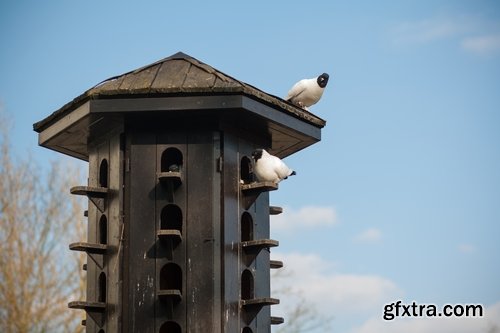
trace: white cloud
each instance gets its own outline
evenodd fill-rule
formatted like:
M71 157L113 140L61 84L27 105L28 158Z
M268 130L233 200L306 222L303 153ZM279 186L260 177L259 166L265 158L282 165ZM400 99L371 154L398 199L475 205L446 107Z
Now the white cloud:
M289 207L284 207L282 214L271 216L271 226L272 230L289 230L303 228L314 228L331 226L337 223L337 216L334 208L327 206L304 206L297 210Z
M397 296L401 296L401 292L394 282L386 278L377 275L351 274L345 274L334 271L335 265L314 254L301 254L297 253L287 254L278 254L273 252L272 258L284 261L284 267L274 274L272 280L272 295L282 299L283 307L291 307L298 299L293 295L300 295L310 304L314 304L322 315L327 316L334 314L336 318L358 316L362 314L368 315L381 309L383 305ZM279 292L285 290L287 292Z
M379 229L375 228L370 228L363 231L359 234L355 236L354 240L357 242L366 243L373 243L380 242L382 238L382 233Z
M462 20L447 18L434 18L412 22L404 22L399 24L392 29L393 41L399 44L413 44L417 43L421 44L444 39L449 37L456 36L471 29L471 25L462 19Z
M426 19L418 21L402 22L392 27L390 31L392 40L396 45L417 45L446 40L455 40L458 45L464 50L479 55L490 55L496 53L500 53L500 26L499 22L488 21L474 16L459 16L455 17L438 17Z
M290 321L288 314L300 302L313 312L324 318L333 318L333 326L344 326L349 323L349 333L468 333L473 332L496 333L500 332L500 302L485 307L484 317L397 317L389 321L383 319L384 305L399 299L404 300L403 291L392 281L382 276L371 274L350 274L340 273L334 263L314 254L291 253L287 254L272 252L273 259L281 260L285 263L283 268L273 272L271 296L281 299L281 304L272 307L272 315L283 316ZM443 305L437 304L438 310ZM360 322L363 318L367 318L364 322ZM320 329L313 332L321 332ZM403 301L406 305L410 303ZM354 322L357 326L353 327Z
M486 333L491 332L500 332L500 301L486 308L485 313L483 317L430 317L396 318L391 321L387 321L383 320L382 316L372 318L359 327L355 328L351 333L398 333L402 332L411 333L459 333L482 332Z
M461 43L462 48L473 53L482 55L486 55L491 54L496 52L500 52L500 33L495 35L490 35L471 37L464 38Z
M464 253L474 253L476 251L476 247L474 245L470 244L460 244L458 247L459 252Z

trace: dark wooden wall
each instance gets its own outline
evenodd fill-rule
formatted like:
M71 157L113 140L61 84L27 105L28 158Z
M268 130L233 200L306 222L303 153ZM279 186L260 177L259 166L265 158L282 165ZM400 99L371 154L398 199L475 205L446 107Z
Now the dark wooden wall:
M89 259L87 267L87 300L107 303L102 323L97 324L93 319L87 318L86 331L95 333L116 332L241 332L270 332L270 307L242 307L242 298L248 291L242 289L242 278L244 274L252 276L252 298L270 297L269 248L250 253L242 248L242 240L269 239L269 194L263 191L250 206L241 189L241 162L243 158L250 158L256 144L233 133L211 128L168 129L130 124L95 139L96 144L89 144L89 186L102 187L102 161L108 164L106 185L108 190L103 211L89 203L88 242L97 244L103 241L102 232L106 233L107 250L100 263ZM168 151L175 151L181 158L178 166L180 178L163 182L159 176L166 171L164 154ZM252 239L242 239L242 215L251 220ZM158 236L167 227L178 231L175 237L165 239ZM104 231L98 224L104 215L108 225ZM104 287L100 280L103 273L105 277ZM174 223L166 221L173 216ZM166 295L173 290L178 293Z

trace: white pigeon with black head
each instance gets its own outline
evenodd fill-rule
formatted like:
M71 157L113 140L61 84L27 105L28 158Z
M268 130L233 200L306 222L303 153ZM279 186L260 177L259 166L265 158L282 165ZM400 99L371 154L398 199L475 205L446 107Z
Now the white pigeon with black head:
M258 181L263 182L273 182L276 184L290 176L296 175L296 172L291 169L279 158L270 154L264 149L256 149L252 154L254 161L254 173Z
M286 100L307 110L311 106L317 103L321 98L323 94L324 90L328 83L329 77L328 73L324 73L315 78L301 80L294 85L289 91L285 99Z

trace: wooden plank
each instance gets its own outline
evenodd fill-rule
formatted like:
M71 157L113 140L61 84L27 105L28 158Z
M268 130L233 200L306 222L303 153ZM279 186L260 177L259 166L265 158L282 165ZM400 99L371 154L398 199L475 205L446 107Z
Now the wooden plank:
M253 123L260 120L264 129L272 134L273 139L272 146L272 152L280 157L285 157L316 142L321 139L321 128L315 125L298 118L293 114L278 110L245 96L238 95L224 96L206 96L164 97L107 100L103 99L92 101L92 112L101 113L144 112L148 111L159 112L166 116L166 111L182 110L186 116L190 111L199 110L228 110L228 114L224 114L224 118L233 117L232 122L239 126L243 127L251 121ZM214 118L222 116L215 113Z
M130 91L134 93L147 93L150 89L153 82L162 64L157 64L157 65L146 68L138 72L127 75L118 89L122 90L126 90Z
M171 263L178 265L182 271L182 288L181 293L184 294L186 289L185 279L188 260L186 256L186 245L187 193L187 187L185 183L180 182L171 187L167 184L162 184L158 177L155 193L156 201L156 222L155 224L157 235L160 235L166 231L162 229L162 211L168 205L174 205L178 207L182 213L181 230L177 230L179 235L179 240L172 242L168 242L160 241L156 243L156 287L157 293L161 293L161 272L164 265ZM177 149L182 156L182 174L177 172L170 173L184 178L189 167L186 162L187 150L187 133L176 130L170 130L162 126L156 133L156 147L155 166L157 177L162 175L162 155L169 149ZM162 325L169 320L173 320L180 325L184 332L189 330L186 329L186 308L188 299L185 296L173 302L175 303L162 301L156 303L155 310L155 332L159 332Z
M220 252L215 250L214 233L214 228L220 228L220 220L213 220L213 209L219 209L219 202L214 200L214 192L218 187L213 183L216 159L214 155L213 136L211 130L192 131L188 136L187 173L186 179L188 188L188 208L186 221L187 225L186 235L187 253L188 262L186 266L186 298L190 300L187 307L187 331L198 332L212 332L213 319L216 313L218 318L219 311L212 306L215 298L221 295L214 295L214 267L214 256ZM214 208L214 202L218 203Z
M270 268L273 269L278 269L283 267L284 265L282 261L275 260L271 260L269 261L270 263Z
M223 92L221 91L228 92L240 92L244 89L243 88L240 84L234 81L229 81L222 79L218 76L213 84L212 89L215 92Z
M99 94L107 95L111 95L117 92L118 91L120 86L125 78L126 74L118 77L110 79L99 84L87 92L88 95Z
M114 194L109 196L108 201L107 215L108 225L107 231L108 237L108 245L114 249L106 258L106 265L105 269L107 276L107 301L108 307L106 324L107 332L121 332L122 316L122 283L123 279L122 275L123 235L123 162L124 158L122 148L122 136L123 126L117 126L110 130L109 148L108 152L103 146L100 151L100 159L108 157L109 165L109 189Z
M240 161L240 157L238 149L238 141L236 137L230 134L224 133L223 152L224 159L223 178L223 201L224 199L223 212L223 252L224 269L223 282L224 289L223 291L224 307L220 314L223 325L223 332L240 332L241 328L241 310L239 306L240 294L240 247L234 245L240 242L239 223L241 214L239 204L240 198L239 180L240 176L239 171ZM224 316L227 312L230 316Z
M246 250L257 250L259 251L266 248L275 247L279 246L279 242L277 240L267 239L257 239L259 240L246 241L241 243L242 247Z
M188 113L193 110L233 109L241 106L241 96L214 96L164 97L134 98L112 99L101 99L92 101L92 113L141 112L162 112L174 110L176 111L181 110L186 113Z
M264 192L259 195L254 205L254 223L255 221L254 232L256 248L250 247L249 251L259 251L254 261L255 269L255 279L254 283L255 298L271 299L270 290L270 250L259 250L259 245L272 247L280 245L278 241L270 239L270 229L269 202L270 192ZM271 312L271 307L267 306L260 309L257 314L256 319L258 331L269 331L269 327Z
M278 215L282 213L283 212L283 208L278 206L270 206L269 209L269 214L272 215Z
M72 243L69 245L69 249L75 251L80 251L88 253L97 254L105 254L107 250L107 245L101 244L82 242L75 242L77 243Z
M87 272L86 276L87 280L86 285L86 300L98 300L97 291L98 277L100 270L96 263L91 257L87 255ZM100 213L95 205L88 200L88 211L87 238L87 242L92 243L98 243L97 222L100 217ZM98 149L94 143L90 141L89 146L89 167L88 182L89 186L98 186L98 178L99 162ZM86 328L89 332L98 331L96 323L92 320L87 320Z
M156 169L154 163L144 163L144 161L154 161L156 157L156 138L154 133L130 129L130 174L128 190L129 196L129 211L128 232L126 236L128 240L127 256L125 265L126 275L123 280L128 280L128 289L124 296L127 307L123 314L127 327L123 327L125 332L155 332L155 324L153 319L155 306L157 302L154 282L156 278L155 251L156 236L155 227L156 222L154 190L156 185Z
M267 182L255 182L248 184L242 184L240 189L244 192L265 192L275 190L279 189L278 188L278 184L269 181Z
M152 90L161 90L166 88L169 89L175 89L180 91L180 88L191 65L190 63L183 60L171 60L162 64L151 86Z
M82 309L86 311L100 312L104 311L106 307L106 303L98 302L77 301L73 301L73 302L68 303L68 307L74 309Z
M284 110L278 110L246 96L242 96L242 106L243 108L272 121L282 126L285 126L298 132L316 139L319 141L321 138L321 128L318 121L314 121L319 124L312 123L299 118L300 116L291 113Z
M70 193L76 195L82 195L90 197L98 197L102 198L106 196L109 190L108 188L93 186L75 186L70 189Z
M180 231L178 230L167 229L165 230L161 230L157 231L157 234L160 239L167 240L171 240L177 242L182 242L182 236Z
M215 82L216 76L204 70L203 70L196 66L191 66L182 85L183 88L205 88L210 91Z
M64 116L57 120L53 122L42 131L40 132L39 137L39 144L43 145L51 139L58 135L62 132L78 124L82 123L86 126L88 126L89 122L87 118L90 113L90 103L86 102L74 110L69 114Z
M275 305L280 303L279 299L272 298L268 297L264 297L260 298L246 300L242 300L241 302L242 306L258 306Z
M166 290L158 290L157 294L160 299L164 299L166 300L170 299L176 301L176 302L180 302L182 299L182 294L180 290L176 289L170 289Z

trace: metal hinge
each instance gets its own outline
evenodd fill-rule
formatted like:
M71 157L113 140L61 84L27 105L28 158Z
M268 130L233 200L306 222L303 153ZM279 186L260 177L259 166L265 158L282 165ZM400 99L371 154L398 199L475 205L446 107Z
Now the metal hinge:
M223 168L223 158L221 155L217 160L217 170L218 172L222 172Z
M130 172L130 158L126 158L125 161L125 172Z

